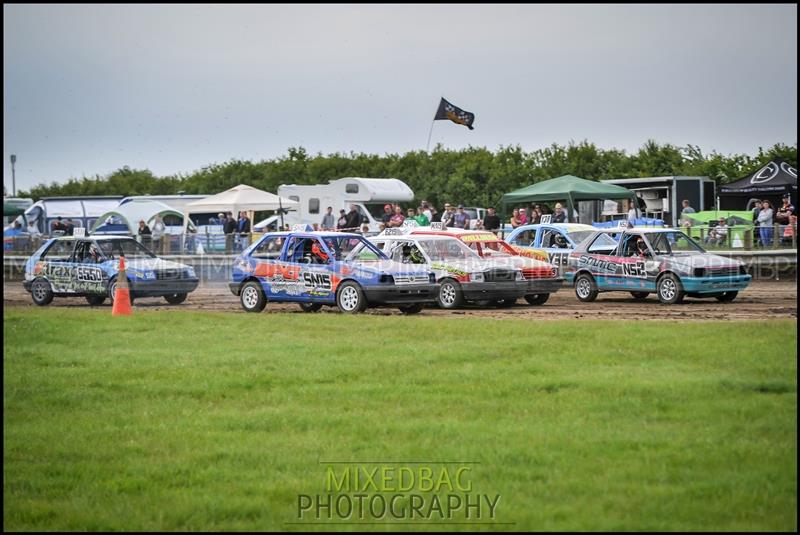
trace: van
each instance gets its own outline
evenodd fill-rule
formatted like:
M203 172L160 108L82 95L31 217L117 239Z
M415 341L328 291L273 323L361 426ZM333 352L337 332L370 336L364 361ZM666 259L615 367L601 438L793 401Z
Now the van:
M414 198L414 193L403 181L393 178L370 178L348 177L330 181L326 184L316 185L280 185L276 193L280 196L300 202L299 210L289 211L284 217L285 224L320 224L328 206L333 208L334 218L338 219L340 208L348 212L352 203L361 214L362 224L368 224L371 232L378 232L385 204L411 202Z
M21 222L24 229L29 221L35 221L40 232L45 235L49 235L54 222L60 217L65 221L70 218L74 226L78 228L82 227L88 230L99 216L114 209L122 198L122 196L89 196L77 197L44 197L25 210Z

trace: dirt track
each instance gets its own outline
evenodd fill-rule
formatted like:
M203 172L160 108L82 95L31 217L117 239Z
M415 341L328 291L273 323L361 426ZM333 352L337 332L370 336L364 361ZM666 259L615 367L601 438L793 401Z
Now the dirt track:
M755 282L732 303L721 303L714 299L697 299L687 298L683 304L669 306L661 305L655 296L651 296L644 302L635 301L628 293L602 293L594 303L579 303L571 288L565 288L556 294L543 306L530 306L521 299L514 307L505 309L468 307L457 311L445 311L434 308L426 308L421 314L427 316L475 316L501 318L520 317L540 320L549 319L604 319L713 320L747 320L785 318L797 319L797 282ZM236 296L232 295L224 285L206 285L191 294L185 303L176 306L168 305L162 298L144 298L136 300L133 309L146 310L187 310L224 311L232 313L244 313ZM30 295L25 292L20 282L5 281L4 286L4 307L34 307ZM55 298L50 306L87 308L89 304L82 298ZM269 304L265 312L302 313L296 304ZM396 308L369 309L367 314L386 315L401 314ZM338 313L335 308L324 307L322 312ZM107 301L102 307L111 309Z

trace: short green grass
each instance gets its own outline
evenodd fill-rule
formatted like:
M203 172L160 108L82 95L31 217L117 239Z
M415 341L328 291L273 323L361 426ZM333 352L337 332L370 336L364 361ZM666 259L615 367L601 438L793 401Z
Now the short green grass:
M321 314L242 314L142 311L129 318L114 318L105 310L5 310L4 326L4 530L246 530L361 529L360 525L296 525L298 495L324 493L325 461L471 461L474 491L500 496L494 530L796 530L797 524L796 321L677 323L614 321L544 321ZM369 525L368 529L440 529L437 525ZM487 529L481 525L443 525L449 529Z

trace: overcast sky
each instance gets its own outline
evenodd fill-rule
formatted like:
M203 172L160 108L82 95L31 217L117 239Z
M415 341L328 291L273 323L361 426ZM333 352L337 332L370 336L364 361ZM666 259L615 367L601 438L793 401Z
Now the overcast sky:
M45 6L5 5L4 11L4 183L11 192L10 154L17 154L17 189L27 189L38 183L108 173L123 166L149 169L158 175L187 172L235 158L257 161L285 154L289 146L303 146L311 153L349 152L396 153L425 148L431 122L441 96L476 115L473 131L445 120L434 123L431 147L440 142L446 147L520 145L526 150L586 139L604 147L634 151L648 139L728 153L756 153L758 146L797 142L797 5L630 6L564 5L429 5Z

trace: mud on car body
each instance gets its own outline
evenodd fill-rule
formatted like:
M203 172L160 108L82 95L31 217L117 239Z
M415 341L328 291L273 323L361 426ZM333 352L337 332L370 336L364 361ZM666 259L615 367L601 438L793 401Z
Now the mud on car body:
M391 259L398 262L425 265L435 273L437 281L441 284L437 301L441 308L450 309L459 307L465 302L473 302L480 305L493 304L500 306L507 306L528 293L528 284L519 268L491 259L484 259L458 239L448 236L424 235L412 235L399 229L387 229L384 233L369 239L376 245Z
M344 313L359 313L369 306L396 305L405 313L419 313L424 303L434 303L439 292L434 273L424 266L399 264L388 259L384 253L358 234L335 232L276 232L265 235L235 259L229 286L233 294L239 296L243 308L249 312L261 312L269 301L298 303L304 311L313 312L324 306L337 306Z
M743 263L717 255L708 253L682 231L673 229L632 229L598 231L578 246L570 255L566 280L575 287L577 299L586 302L594 301L600 292L613 291L628 291L637 299L644 299L651 293L656 293L661 303L670 304L681 302L686 297L714 298L724 302L733 301L740 291L747 287L751 279Z
M113 301L119 271L120 257L124 255L131 298L142 297L164 297L168 303L177 304L185 300L188 294L197 288L199 281L192 267L159 258L131 237L76 237L68 236L49 239L26 261L23 285L37 305L48 305L54 297L83 296L92 305L102 304L107 297Z
M539 253L534 253L527 255L518 251L489 231L444 228L439 225L433 225L429 227L418 227L411 230L410 235L437 235L453 237L459 239L484 259L490 259L497 264L520 269L527 284L527 289L524 296L528 303L537 305L546 302L551 294L556 292L562 287L564 279L558 275L557 269L546 261L541 259Z

